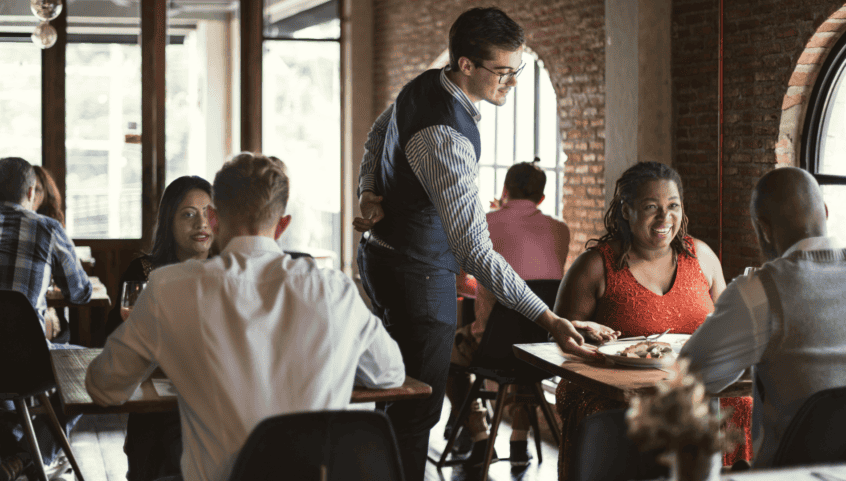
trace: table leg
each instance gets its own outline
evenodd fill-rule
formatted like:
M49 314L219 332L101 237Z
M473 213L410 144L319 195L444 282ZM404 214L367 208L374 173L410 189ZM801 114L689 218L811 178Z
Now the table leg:
M91 307L79 306L74 309L78 309L78 328L80 345L87 347L93 347L92 343L91 328Z

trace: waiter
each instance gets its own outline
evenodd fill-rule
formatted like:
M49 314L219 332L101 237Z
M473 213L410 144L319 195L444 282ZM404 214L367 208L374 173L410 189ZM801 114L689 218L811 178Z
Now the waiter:
M517 310L549 331L564 350L585 356L596 354L582 346L583 340L575 328L587 329L593 336L611 338L614 334L609 328L589 323L557 318L492 247L476 183L481 145L477 124L482 118L474 103L484 100L502 107L522 70L523 29L498 8L473 8L460 15L449 31L450 65L442 70L428 70L407 84L398 95L396 101L379 116L368 135L359 178L359 199L362 217L354 219L354 227L364 233L357 258L364 288L376 311L400 347L408 375L431 385L433 392L429 398L392 404L386 409L396 432L407 481L423 480L430 429L438 422L441 412L456 321L455 276L461 268L476 277L504 306Z

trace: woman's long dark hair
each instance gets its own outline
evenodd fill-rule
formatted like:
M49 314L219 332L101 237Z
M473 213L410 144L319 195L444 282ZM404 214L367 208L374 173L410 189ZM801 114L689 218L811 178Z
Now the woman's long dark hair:
M640 188L649 181L658 180L669 180L674 181L678 189L681 204L683 207L683 188L680 176L675 170L664 164L656 162L639 162L625 171L616 183L614 196L604 218L606 233L601 238L589 240L586 246L592 242L599 244L607 243L613 240L618 240L621 244L621 253L616 262L618 270L628 265L627 261L632 244L632 232L628 221L623 218L622 208L624 203L634 207L634 202ZM695 257L692 250L692 242L687 239L688 216L683 212L680 228L678 233L671 243L671 247L677 256L683 253L691 257Z
M180 259L177 258L175 240L173 232L173 221L176 214L176 210L185 197L191 190L198 189L205 191L210 197L212 193L212 186L207 180L197 176L182 176L170 183L165 190L160 202L156 224L154 229L153 243L147 258L155 267L159 267L170 264L178 263Z
M36 213L55 219L65 226L65 218L62 206L62 199L55 181L47 170L40 166L33 166L37 178L43 189L43 200Z

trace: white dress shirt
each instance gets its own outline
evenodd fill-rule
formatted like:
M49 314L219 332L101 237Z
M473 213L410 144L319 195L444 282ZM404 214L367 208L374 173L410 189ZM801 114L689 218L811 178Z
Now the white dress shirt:
M398 347L378 319L365 306L354 283L339 270L317 268L312 259L291 259L268 237L253 236L232 238L220 256L204 261L189 261L155 270L129 318L110 336L102 353L90 364L85 385L95 402L102 405L123 404L158 364L173 383L178 396L183 438L182 473L185 480L227 480L240 449L253 428L266 417L290 412L348 408L354 383L377 388L397 387L405 381L404 364Z

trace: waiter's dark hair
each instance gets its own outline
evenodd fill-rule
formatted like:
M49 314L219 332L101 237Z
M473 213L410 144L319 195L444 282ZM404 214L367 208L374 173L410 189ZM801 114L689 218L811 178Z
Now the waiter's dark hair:
M36 178L34 170L31 164L24 159L19 157L7 157L0 159L0 201L6 201L20 204L25 199L28 188L34 186L36 182Z
M628 221L624 219L622 209L624 203L633 206L641 186L650 181L657 180L671 180L676 184L679 194L679 202L683 207L683 188L680 176L674 169L664 164L656 162L639 162L625 171L616 183L614 196L604 218L605 226L607 233L598 239L590 239L586 245L595 242L600 245L617 239L621 244L621 253L616 262L616 268L621 269L627 265L628 256L632 245L632 232ZM671 247L677 255L684 254L695 258L692 248L692 242L687 235L688 218L683 211L681 224L677 235L671 242Z
M515 51L525 43L524 32L521 26L496 7L482 8L477 7L464 12L456 20L451 27L449 33L449 43L450 65L452 70L458 70L458 60L462 57L466 57L476 63L482 60L492 60L491 48L497 48L508 51Z

